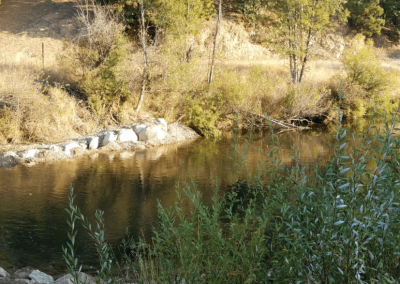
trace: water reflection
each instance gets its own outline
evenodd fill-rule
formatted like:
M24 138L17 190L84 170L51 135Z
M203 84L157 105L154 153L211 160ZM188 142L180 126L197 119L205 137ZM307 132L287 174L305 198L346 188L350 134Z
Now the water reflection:
M165 206L173 205L176 200L176 184L185 182L190 174L203 193L205 202L209 202L213 192L213 186L216 176L221 182L223 190L230 181L230 160L232 139L224 139L216 142L199 139L193 142L176 145L162 146L135 153L129 152L118 152L107 154L96 154L79 158L72 161L64 161L28 167L18 166L9 171L0 169L0 266L7 270L17 269L29 265L54 275L65 271L60 245L67 241L66 232L67 228L66 221L67 214L64 210L68 204L69 183L74 185L77 204L93 223L95 209L105 210L106 237L115 250L123 237L125 228L129 227L133 235L151 236L151 228L157 223L157 199ZM285 164L291 164L293 160L289 155L295 150L300 150L300 159L304 165L313 164L319 160L324 161L330 158L333 150L330 146L334 141L333 134L325 129L316 129L305 132L281 134L281 143L279 154ZM96 264L95 251L82 227L78 234L78 256L87 271ZM268 150L269 136L267 131L254 137L248 157L249 168L253 168L262 157L258 149ZM245 146L245 138L239 138L238 149L243 150Z

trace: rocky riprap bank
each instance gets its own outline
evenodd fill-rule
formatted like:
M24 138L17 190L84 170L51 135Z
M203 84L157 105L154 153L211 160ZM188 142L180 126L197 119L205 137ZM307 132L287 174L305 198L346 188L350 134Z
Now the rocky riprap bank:
M73 278L70 274L66 274L53 278L53 277L42 272L34 269L30 267L25 267L15 271L15 273L11 275L6 271L0 267L0 284L52 284L50 283L58 284L73 284ZM96 279L91 276L84 273L80 271L80 276L81 280L88 284L96 284Z
M16 151L8 151L0 154L0 168L11 168L17 164L33 165L39 162L43 162L66 159L83 155L98 151L117 151L126 150L137 151L156 146L180 142L200 137L193 129L178 123L167 124L165 120L161 118L159 119L148 119L139 121L134 124L116 129L101 131L93 135L83 136L71 139L65 142L57 144L49 145L42 144L34 147L30 146L26 146L24 150Z

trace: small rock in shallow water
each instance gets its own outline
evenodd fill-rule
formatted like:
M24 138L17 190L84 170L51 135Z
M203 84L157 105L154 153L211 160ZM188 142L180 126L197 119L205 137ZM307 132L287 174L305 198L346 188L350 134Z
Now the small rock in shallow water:
M29 278L39 283L53 283L53 277L46 274L38 270L34 270L33 272L29 274Z
M11 277L9 276L11 275L7 272L1 267L0 268L0 280L3 279Z

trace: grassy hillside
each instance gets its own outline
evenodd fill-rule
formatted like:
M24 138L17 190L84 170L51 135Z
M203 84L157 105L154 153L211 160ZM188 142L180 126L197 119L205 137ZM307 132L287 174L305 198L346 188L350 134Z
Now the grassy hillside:
M335 119L335 109L339 106L345 107L344 116L354 118L362 117L372 111L390 110L396 107L399 94L395 87L399 78L396 64L381 61L396 53L396 46L377 48L377 43L388 42L384 37L375 35L374 44L356 33L343 22L338 26L333 26L311 44L306 58L302 51L292 51L284 49L288 40L277 26L278 14L272 9L262 9L258 12L236 12L224 6L223 18L218 30L215 73L212 84L208 83L217 16L214 8L206 11L193 9L190 20L178 17L176 21L187 21L187 29L179 30L174 28L173 15L180 12L169 10L170 6L157 1L144 3L143 21L139 18L121 18L119 11L123 6L104 6L94 3L78 6L75 22L80 28L73 39L64 38L62 49L53 54L56 59L42 70L41 65L30 61L6 62L0 69L3 80L0 86L1 105L0 116L0 140L5 143L60 141L72 135L86 134L96 129L130 122L141 116L163 117L170 121L181 120L207 137L216 137L225 129L230 129L238 116L240 127L248 128L252 120L261 128L269 123L259 115L266 115L283 122L301 125ZM301 83L293 81L292 59L304 63L304 75ZM140 111L136 112L140 93L145 95ZM143 68L143 42L146 48L146 73ZM141 38L141 22L148 33ZM130 5L136 11L140 11L140 3ZM47 84L56 81L63 85ZM154 15L156 7L160 13ZM36 96L34 104L31 96Z

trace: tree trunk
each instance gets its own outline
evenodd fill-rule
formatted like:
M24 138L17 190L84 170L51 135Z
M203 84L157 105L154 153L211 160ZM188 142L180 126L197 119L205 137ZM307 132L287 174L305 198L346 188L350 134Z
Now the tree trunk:
M137 105L136 112L138 114L141 107L141 105L143 101L145 93L146 82L147 70L147 57L146 36L146 30L144 16L145 11L144 10L143 4L143 0L141 0L140 6L141 18L141 39L143 54L143 65L142 84L141 91L139 101Z
M299 49L298 42L298 35L297 24L295 24L293 30L294 46L293 57L293 69L292 74L293 82L296 83L298 82L298 55L295 54L295 52Z
M300 72L299 82L301 82L304 72L306 63L308 59L309 49L310 44L311 40L312 30L313 29L309 28L308 36L307 38L306 49L305 56L302 63L301 74Z
M213 50L212 59L211 68L209 76L209 84L211 84L213 79L214 68L215 62L215 55L217 48L217 38L219 30L220 23L222 18L222 0L219 0L218 14L218 18L216 28L214 40L214 46Z
M289 35L289 44L288 42L289 48L289 56L290 72L293 82L295 82L296 61L295 55L295 53L294 55L295 47L295 36L296 36L294 27L292 27L292 20L293 15L290 14L290 10L288 6L287 11L287 19Z

